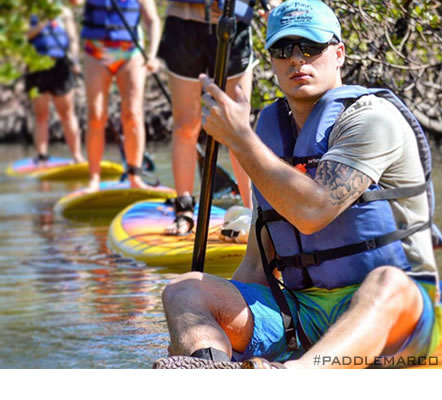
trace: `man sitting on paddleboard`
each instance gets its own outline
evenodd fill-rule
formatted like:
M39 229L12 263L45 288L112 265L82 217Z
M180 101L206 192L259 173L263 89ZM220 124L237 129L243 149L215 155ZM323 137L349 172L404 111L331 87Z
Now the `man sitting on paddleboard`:
M231 99L203 74L200 79L207 93L204 97L203 124L205 131L231 150L253 181L257 205L245 257L231 280L197 272L187 273L173 280L164 290L163 302L171 338L170 357L158 360L153 368L330 368L380 366L404 366L431 355L440 342L442 326L439 298L438 275L432 245L430 191L430 152L422 129L407 107L389 90L342 85L340 72L346 56L339 23L333 11L320 0L288 0L269 14L266 42L274 71L285 97L262 110L256 133L251 129L248 118L250 106L241 88L236 87L236 100Z

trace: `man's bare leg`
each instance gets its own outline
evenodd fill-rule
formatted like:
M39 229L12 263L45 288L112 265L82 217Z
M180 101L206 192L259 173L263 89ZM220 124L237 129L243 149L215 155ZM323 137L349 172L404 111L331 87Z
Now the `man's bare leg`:
M367 357L368 361L382 354L394 354L410 334L414 331L421 316L423 308L423 300L420 292L415 283L396 267L379 267L370 273L353 297L349 308L321 339L306 353L299 360L286 362L284 366L296 368L362 368L368 365L315 365L315 356L336 358L342 361L344 356L349 357L353 360L355 356Z
M86 54L84 62L84 76L87 99L88 119L86 142L89 165L89 180L88 191L94 191L99 190L100 178L100 163L104 152L105 140L104 132L107 120L108 113L107 109L108 105L108 101L109 89L112 82L112 75L104 65L92 57Z
M77 118L75 114L74 103L74 90L72 90L68 93L61 96L54 96L53 101L61 122L66 142L71 152L76 163L80 163L85 161L82 152L81 134Z
M124 148L127 164L136 167L141 167L145 148L145 142L144 111L143 107L146 73L146 69L144 65L144 60L141 54L137 53L128 60L118 71L116 75L116 82L120 92L121 98L121 117L124 135ZM144 182L140 176L133 174L129 174L128 177L132 188L151 188Z
M172 169L177 196L192 196L194 185L196 164L197 160L196 147L201 125L201 85L199 81L187 80L169 73L169 83L172 95L172 111L174 124L173 128L172 143ZM166 228L166 233L173 234L185 233L189 230L190 224L185 220L181 220L179 224L173 224ZM191 218L193 217L193 213L189 211L181 213Z
M48 153L49 131L48 133L49 125L49 104L51 96L47 93L44 93L31 100L34 116L34 143L37 153L41 155L47 155Z
M253 334L253 316L242 296L235 286L227 280L215 276L194 272L190 272L179 277L169 284L163 292L163 303L169 328L171 343L169 350L172 355L190 355L198 349L212 348L222 351L230 357L232 356L232 347L240 353L245 350Z

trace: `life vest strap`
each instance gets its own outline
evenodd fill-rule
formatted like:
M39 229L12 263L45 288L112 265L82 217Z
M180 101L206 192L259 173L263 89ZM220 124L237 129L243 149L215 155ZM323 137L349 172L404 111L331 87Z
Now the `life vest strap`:
M309 156L301 157L288 156L282 157L282 159L291 165L295 166L299 164L305 164L305 168L315 168L318 166L321 159L318 155L313 155Z
M358 201L359 202L367 202L379 200L392 200L401 198L412 197L419 195L425 192L430 181L429 178L427 181L419 185L408 187L399 188L391 189L384 189L376 191L368 191L362 194Z
M87 21L83 21L83 25L89 28L94 28L105 29L109 31L125 30L127 29L123 26L125 25L109 24L98 24L93 22ZM134 28L136 28L136 24L135 26L131 26Z
M101 11L106 11L110 12L114 11L114 6L112 5L107 5L109 6L103 5L99 5L91 4L87 3L85 6L85 11L91 12L96 10ZM139 12L140 8L136 7L122 7L122 10L128 12Z
M279 285L286 286L276 278L272 273L277 266L275 258L269 263L266 256L261 236L262 230L265 225L262 216L262 209L258 208L258 217L256 223L256 236L264 270L271 291L279 307L283 323L288 349L290 351L294 351L298 350L297 335L303 347L306 352L312 345L304 330L300 317L300 303L295 293L289 290L295 301L297 310L296 315L296 327L287 301Z
M384 246L412 235L417 232L431 227L431 220L415 227L406 229L400 229L378 237L373 239L336 248L322 250L311 253L302 253L290 256L277 256L277 268L281 271L288 267L305 268L312 266L319 265L324 262L329 260L352 255L371 250Z

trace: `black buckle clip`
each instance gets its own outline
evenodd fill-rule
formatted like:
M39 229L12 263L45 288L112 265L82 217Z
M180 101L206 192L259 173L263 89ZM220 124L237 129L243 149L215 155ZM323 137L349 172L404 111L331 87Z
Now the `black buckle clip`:
M308 267L314 265L319 265L319 264L316 253L301 253L299 256L300 265L298 266L303 267Z
M376 249L377 245L376 246L376 241L373 239L366 241L366 244L367 250L371 250Z
M290 339L287 340L287 346L289 351L295 351L299 349L298 345L296 331L295 329L287 329L285 333L286 333L286 337L287 339L289 335L288 334L289 332L293 332L294 333L289 336L291 336Z

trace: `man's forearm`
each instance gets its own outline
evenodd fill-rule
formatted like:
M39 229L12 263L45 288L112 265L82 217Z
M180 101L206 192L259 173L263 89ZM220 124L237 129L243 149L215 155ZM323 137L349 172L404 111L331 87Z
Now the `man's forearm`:
M325 224L330 222L330 214L328 210L328 191L319 185L312 179L283 161L272 152L258 137L258 136L250 130L229 146L257 188L277 212L282 215L302 232L309 234L321 229Z
M156 7L154 2L148 1L140 1L141 10L141 14L149 40L149 49L147 54L148 58L152 58L156 56L158 49L161 37L161 23L157 13Z

